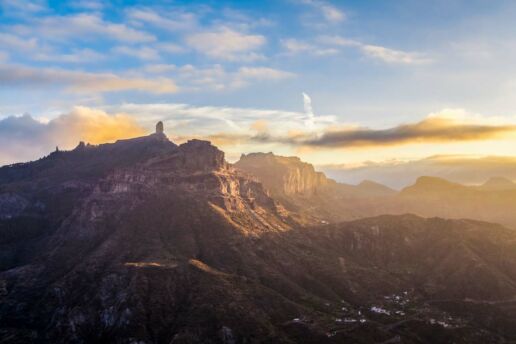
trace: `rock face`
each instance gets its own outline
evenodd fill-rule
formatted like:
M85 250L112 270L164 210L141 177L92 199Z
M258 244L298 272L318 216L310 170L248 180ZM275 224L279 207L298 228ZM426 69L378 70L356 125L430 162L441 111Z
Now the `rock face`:
M156 125L156 128L155 133L158 134L164 134L164 127L163 122L159 121Z
M323 173L315 171L312 165L301 161L298 157L287 157L277 156L272 153L253 153L246 155L242 155L239 161L234 166L257 176L260 180L272 193L279 194L283 194L287 196L294 195L301 195L310 196L315 194L331 184L336 184L333 180L327 179Z
M302 227L299 220L302 216L282 207L257 181L226 163L222 152L208 142L193 140L179 146L152 136L55 153L37 162L0 168L0 199L6 200L11 217L0 218L0 341L15 343L39 342L46 343L352 343L392 342L398 339L407 343L501 343L515 340L516 232L497 225L465 220L424 219L414 216L385 216L319 227Z
M300 221L310 223L333 222L381 214L387 199L395 194L394 190L377 183L366 181L358 185L351 185L338 183L328 178L322 172L316 172L312 165L301 161L298 157L287 157L277 156L272 153L252 153L247 155L243 155L234 165L234 167L256 177L265 187L274 198L279 200L288 209L302 215Z

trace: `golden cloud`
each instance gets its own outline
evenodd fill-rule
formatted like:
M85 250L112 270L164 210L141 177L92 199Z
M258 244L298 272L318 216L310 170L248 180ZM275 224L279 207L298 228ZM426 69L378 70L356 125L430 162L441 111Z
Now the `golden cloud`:
M61 115L45 123L39 121L28 115L17 117L13 116L0 120L0 145L2 149L0 153L0 164L35 159L47 154L57 146L63 149L70 149L76 146L80 140L94 144L114 141L123 138L129 138L143 135L146 131L136 123L132 117L122 114L110 115L103 111L82 107L76 107L69 113Z
M145 134L145 130L137 124L132 117L122 114L110 115L103 111L84 107L76 107L71 113L63 115L51 121L49 125L56 137L62 136L67 141L71 140L76 141L83 141L94 144L110 142L123 138L128 138L140 136Z

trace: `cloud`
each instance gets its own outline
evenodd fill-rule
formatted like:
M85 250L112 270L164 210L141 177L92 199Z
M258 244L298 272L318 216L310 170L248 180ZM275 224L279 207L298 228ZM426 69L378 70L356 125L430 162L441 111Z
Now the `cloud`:
M265 82L275 82L295 77L295 74L287 71L261 66L251 67L241 67L233 71L229 71L219 64L200 68L189 64L178 66L171 64L148 64L141 69L146 73L169 75L180 83L182 91L187 92L194 92L204 90L213 90L217 91L238 89L247 86L252 83Z
M7 48L11 51L22 53L25 58L29 58L35 61L73 63L96 62L104 58L103 55L91 49L73 49L67 52L61 51L57 51L53 48L47 45L41 45L38 39L19 36L9 33L0 33L0 46Z
M162 74L171 72L177 70L177 66L173 64L151 64L144 66L143 69L146 73L158 74Z
M97 11L102 10L105 6L106 4L101 1L93 0L75 0L69 5L73 8L86 10Z
M326 20L331 23L338 23L344 21L346 18L346 14L334 6L328 3L323 1L311 0L302 0L303 4L309 5L319 11Z
M262 47L266 42L266 38L261 35L243 34L227 27L222 27L215 30L196 33L186 36L186 44L197 51L215 59L234 61L254 61L263 59L265 58L261 55L254 52Z
M123 91L133 90L159 94L166 93L173 93L177 91L177 87L172 80L164 78L151 79L139 78L128 78L109 73L96 73L47 68L35 68L18 65L8 65L4 64L0 66L0 84L5 87L25 86L34 87L63 87L70 92L81 93L97 93Z
M197 106L185 104L124 104L103 107L108 113L124 113L140 119L140 124L147 128L152 128L157 120L164 121L167 135L175 142L183 142L188 139L195 138L210 140L224 150L228 159L233 160L237 159L242 152L265 151L273 151L284 154L295 154L290 144L274 139L289 134L306 130L305 124L306 116L305 112L286 111L274 109L245 108L237 107ZM315 125L316 129L335 122L336 118L332 116L318 116Z
M310 96L303 94L305 113L250 109L209 107L195 107L178 104L161 104L154 107L134 104L115 109L118 111L132 113L148 114L152 118L152 114L161 114L172 121L177 121L181 123L182 136L191 134L217 140L227 145L254 144L267 144L279 146L289 146L297 149L312 148L321 151L327 151L337 148L384 148L390 146L439 143L448 144L463 142L480 142L503 139L516 132L516 122L504 122L497 118L470 114L462 110L447 109L430 115L419 122L399 125L385 129L374 129L354 126L342 127L335 126L335 118L328 116L313 116ZM258 120L274 122L275 126L269 126L267 131L262 130L257 135L254 124Z
M228 74L228 87L233 89L242 87L247 86L250 82L269 81L276 81L291 78L295 76L295 74L290 72L285 71L271 68L267 67L241 67L234 73Z
M165 53L172 54L183 53L187 50L183 47L174 43L166 42L167 43L163 43L155 44L155 48Z
M281 130L285 130L297 128L302 128L304 124L305 114L301 112L284 111L280 110L232 107L200 106L196 106L185 104L140 104L129 103L104 107L105 111L117 113L124 113L141 118L149 128L158 120L163 120L170 131L168 132L184 135L206 135L218 132L244 129L245 132L250 127L258 120L274 122Z
M0 8L8 14L33 13L41 12L47 10L47 8L44 1L17 0L0 0Z
M57 146L63 149L70 149L77 145L80 140L94 144L114 141L118 139L139 136L144 134L145 130L141 127L129 116L120 114L110 115L102 111L83 107L76 107L69 113L61 115L45 123L38 120L27 114L19 117L13 116L0 120L0 164L24 161L36 159L51 152Z
M58 62L67 63L94 63L104 59L105 56L97 52L90 49L75 49L70 52L63 53L53 52L38 52L31 55L32 59L38 61Z
M246 79L263 80L280 80L293 77L296 75L293 73L267 67L240 67L237 73L237 77Z
M396 64L404 64L411 65L426 64L432 62L432 59L422 53L401 51L377 45L366 44L359 41L338 36L322 36L317 39L321 43L335 47L352 48L358 49L362 53L367 56L374 59L380 60L387 63Z
M300 40L289 38L291 39L285 39L281 41L281 42L283 46L288 52L293 53L298 53L305 52L309 51L313 49L312 45L305 42L299 41Z
M394 145L443 142L447 143L463 141L480 141L499 138L505 135L516 132L516 124L492 124L473 118L464 118L463 112L459 111L459 115L454 115L454 111L445 111L444 113L433 114L419 122L411 124L405 124L386 129L353 128L331 129L325 131L316 138L303 138L294 142L301 145L324 147L357 147Z
M37 39L33 38L26 38L20 37L10 33L0 32L0 46L18 51L27 52L34 51L38 49L38 43Z
M288 38L290 39L285 39L281 41L281 43L287 54L291 54L291 55L303 53L304 54L308 54L322 56L333 55L339 52L337 49L331 48L324 48L317 45L301 41L293 38Z
M157 50L146 46L140 47L119 46L115 47L111 50L115 53L122 54L133 57L143 60L158 60L161 58Z
M432 60L419 53L406 52L387 48L381 46L369 45L361 45L360 48L365 54L369 56L383 61L388 63L411 64L425 64L430 62Z
M305 125L310 129L313 129L315 120L315 117L312 106L312 101L309 95L304 92L302 93L303 99L304 108L307 118L305 121Z
M168 31L181 31L194 29L198 24L198 20L196 15L192 13L179 10L158 12L149 8L132 8L127 11L128 18L141 22L147 23Z
M36 34L50 40L77 39L82 40L100 37L117 41L142 43L155 41L156 39L152 34L132 28L124 24L113 23L103 20L99 14L93 13L80 13L80 14L64 16L49 16L38 19L29 26L26 27L27 31L31 31Z

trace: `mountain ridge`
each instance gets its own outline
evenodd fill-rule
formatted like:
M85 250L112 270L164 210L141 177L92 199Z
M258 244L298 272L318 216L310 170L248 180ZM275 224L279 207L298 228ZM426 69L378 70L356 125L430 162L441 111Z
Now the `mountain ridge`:
M221 343L267 342L274 343L360 343L383 342L401 338L408 343L458 342L481 343L515 339L516 334L510 324L516 317L510 300L516 293L516 233L499 225L469 220L426 219L412 215L382 216L348 222L318 225L274 198L260 182L235 168L224 160L224 153L206 141L191 140L179 146L146 138L98 148L83 146L77 151L54 153L45 160L22 166L27 171L13 180L9 168L0 170L0 196L18 194L27 199L24 209L0 219L0 339L12 342L32 342Z

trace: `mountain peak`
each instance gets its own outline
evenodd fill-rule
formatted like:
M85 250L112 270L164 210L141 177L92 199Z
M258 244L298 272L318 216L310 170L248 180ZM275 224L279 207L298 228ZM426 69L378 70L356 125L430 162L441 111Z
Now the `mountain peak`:
M430 176L423 176L418 178L414 184L405 188L401 191L403 195L418 194L422 192L426 194L439 194L443 192L463 190L467 190L469 187L456 183L452 182L442 178Z
M485 182L485 183L480 186L481 189L486 190L507 190L516 189L516 183L504 177L492 177Z
M158 123L157 121L155 133L158 134L163 134L164 132L164 126L162 121L159 121Z
M433 186L439 185L440 186L451 186L455 185L456 186L460 184L454 183L443 178L431 176L422 176L418 178L417 179L415 185L424 186L432 185Z

